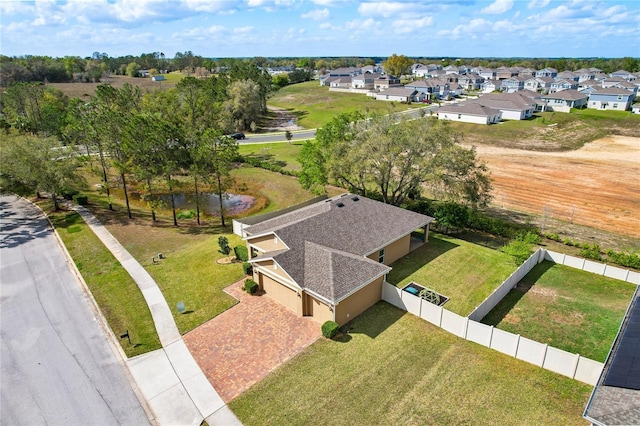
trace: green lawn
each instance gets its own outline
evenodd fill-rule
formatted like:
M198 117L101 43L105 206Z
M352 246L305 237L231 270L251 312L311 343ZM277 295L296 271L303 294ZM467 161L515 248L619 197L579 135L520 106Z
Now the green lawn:
M218 234L201 241L195 241L186 244L167 255L165 259L155 266L150 259L145 259L142 263L158 284L171 309L178 328L182 334L186 333L226 310L237 303L235 299L226 293L222 289L243 278L244 274L240 263L221 264L216 261L227 256L219 253ZM225 234L231 247L244 244L241 238L233 234ZM179 301L184 302L186 312L181 314L177 312L176 306Z
M300 152L304 142L283 142L279 143L251 144L239 144L239 153L245 157L253 157L268 162L277 164L287 170L292 170L297 171L301 168L297 158Z
M402 287L412 281L432 289L445 296L450 298L445 307L449 310L463 316L467 316L507 278L515 269L512 257L498 251L462 240L431 232L428 243L391 265L393 269L387 277L388 282L398 287Z
M377 101L373 98L369 97L364 94L336 92L329 91L328 87L320 86L318 81L310 81L286 86L273 94L266 102L270 105L288 110L297 116L297 124L306 128L316 128L320 127L329 121L339 113L359 111L363 113L386 113L390 111L398 112L417 107L417 105L408 105L396 102Z
M482 322L516 334L574 353L599 361L604 362L615 337L635 289L635 285L546 261L537 266L484 318Z
M49 212L49 216L77 266L113 332L117 335L128 330L133 345L129 345L127 339L120 339L120 344L129 358L161 347L150 312L138 287L131 277L95 235L76 212L63 212L53 213Z
M592 387L564 377L456 337L384 302L380 302L355 319L348 335L329 340L323 338L230 403L230 407L245 425L304 425L311 424L334 425L421 425L538 425L542 424L585 425L581 416Z

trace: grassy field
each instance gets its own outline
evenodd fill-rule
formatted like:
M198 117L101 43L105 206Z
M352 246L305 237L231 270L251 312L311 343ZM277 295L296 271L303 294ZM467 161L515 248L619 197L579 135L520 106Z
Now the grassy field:
M332 340L322 339L230 403L230 407L245 425L299 425L312 424L335 425L407 425L411 424L448 425L537 425L542 424L585 425L581 415L592 388L575 381L456 337L381 301L351 323L350 333Z
M70 98L88 99L89 97L94 95L96 87L100 84L108 83L117 88L121 88L126 83L139 86L143 92L148 91L153 91L159 89L163 90L174 87L179 80L184 76L180 73L176 72L165 75L166 80L162 82L158 82L152 81L150 77L144 78L135 78L126 76L116 75L111 76L102 79L101 83L49 83L50 86L60 90Z
M599 361L604 362L635 289L633 284L601 276L545 261L537 266L484 318L482 322L516 334L574 353Z
M113 332L117 335L129 330L131 340L133 345L129 345L127 339L120 339L120 344L128 357L134 356L160 348L161 346L151 315L142 294L136 284L126 271L94 234L77 213L73 212L47 212L77 266ZM49 208L48 201L42 208Z
M300 170L300 165L297 159L304 142L285 142L281 143L249 144L239 144L239 153L243 156L256 158L262 161L267 161L277 164L287 170L292 170L296 171Z
M297 124L306 128L315 128L320 127L339 113L359 111L363 113L387 113L391 110L397 112L417 107L415 105L408 105L396 102L377 101L373 98L361 94L337 92L331 92L328 87L320 86L317 80L285 86L273 94L268 100L268 104L277 107L287 109L297 117Z
M458 239L430 232L428 243L391 265L393 269L387 277L388 282L399 287L403 287L411 281L432 289L441 294L450 298L445 307L452 312L465 316L469 314L498 286L515 270L512 258L502 252Z

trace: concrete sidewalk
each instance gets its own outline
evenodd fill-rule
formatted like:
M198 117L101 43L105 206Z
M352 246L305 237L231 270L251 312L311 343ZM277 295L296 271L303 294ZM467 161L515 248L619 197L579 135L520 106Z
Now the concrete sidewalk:
M140 390L154 414L158 425L190 425L199 426L204 419L210 425L241 425L241 423L220 397L201 370L184 343L173 318L170 308L156 283L148 273L95 217L90 211L81 206L73 206L93 231L137 283L149 307L163 348L127 360L127 364Z

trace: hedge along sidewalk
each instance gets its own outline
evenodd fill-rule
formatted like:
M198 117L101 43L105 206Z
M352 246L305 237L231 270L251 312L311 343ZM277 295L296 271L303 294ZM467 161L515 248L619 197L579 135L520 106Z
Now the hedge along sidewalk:
M165 299L156 283L148 273L128 252L99 221L89 210L81 206L72 206L102 242L133 278L140 289L150 309L163 349L135 357L128 361L128 365L141 391L154 413L159 424L186 424L199 425L204 419L210 424L241 424L227 407L195 361L184 343Z

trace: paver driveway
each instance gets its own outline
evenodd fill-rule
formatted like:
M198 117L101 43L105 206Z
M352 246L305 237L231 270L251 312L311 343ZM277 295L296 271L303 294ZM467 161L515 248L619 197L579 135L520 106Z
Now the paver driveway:
M240 300L240 303L183 336L185 343L211 383L225 402L229 402L253 385L265 377L276 368L300 352L321 336L320 324L309 318L299 317L293 312L264 295L250 296L241 289L243 280L224 289L227 293Z

